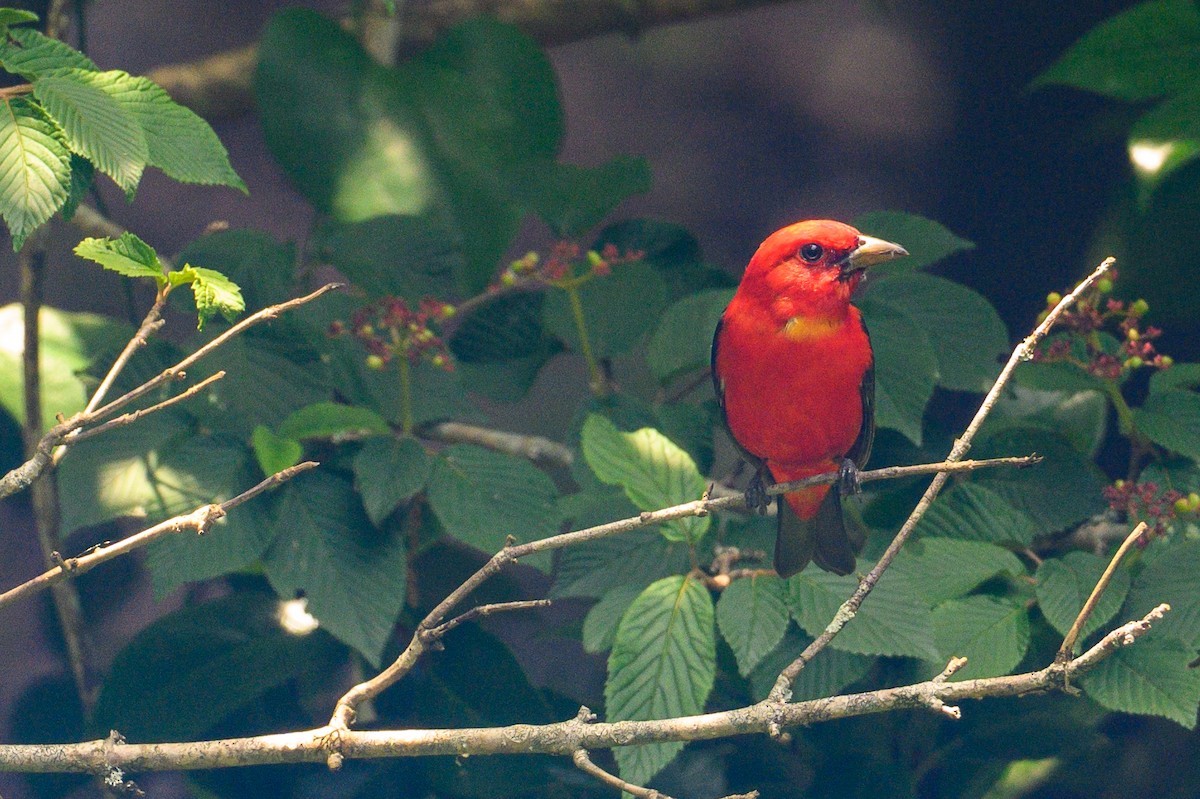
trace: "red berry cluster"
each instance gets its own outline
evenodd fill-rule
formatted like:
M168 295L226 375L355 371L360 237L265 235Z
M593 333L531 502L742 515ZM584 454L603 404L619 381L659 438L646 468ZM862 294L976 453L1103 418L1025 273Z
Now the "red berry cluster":
M1035 353L1034 360L1044 362L1070 362L1098 377L1110 380L1119 379L1124 372L1147 366L1162 370L1173 364L1171 357L1157 353L1152 342L1161 335L1161 330L1152 326L1141 327L1142 319L1150 308L1144 299L1139 299L1129 303L1109 297L1117 275L1114 269L1108 276L1098 280L1090 292L1079 298L1074 307L1066 310L1059 318L1059 326L1069 333L1054 338ZM1121 344L1115 354L1104 349L1097 334L1106 328L1119 335ZM1055 291L1047 296L1047 306L1038 319L1043 319L1063 298ZM1081 342L1086 356L1077 355L1076 342Z
M1160 536L1176 517L1185 514L1196 514L1200 509L1200 494L1193 492L1186 495L1176 489L1165 489L1153 481L1138 482L1119 480L1103 489L1103 494L1111 509L1133 520L1145 521L1150 527L1149 536Z
M394 358L403 357L412 365L424 360L447 371L453 371L453 366L446 342L433 327L449 318L455 313L455 307L430 297L421 300L416 310L411 309L403 298L387 297L358 309L348 324L337 320L330 327L330 334L335 336L350 333L361 342L368 352L367 363L370 368L381 369Z
M490 287L491 292L527 282L534 282L551 285L562 285L569 282L607 276L615 265L636 261L644 257L644 253L637 251L622 252L612 243L605 245L601 251L589 250L585 253L577 242L561 240L554 243L544 261L536 252L531 251L521 258L513 261L501 272L497 283ZM582 263L586 266L582 271L576 272L575 265Z

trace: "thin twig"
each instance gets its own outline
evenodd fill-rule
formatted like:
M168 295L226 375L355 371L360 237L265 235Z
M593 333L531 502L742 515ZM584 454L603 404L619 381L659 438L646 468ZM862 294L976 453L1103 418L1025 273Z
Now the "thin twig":
M102 434L114 428L131 424L141 418L192 398L219 380L224 378L227 373L222 370L208 377L180 393L154 405L143 408L121 415L90 429L79 431L70 437L70 443L74 444ZM56 453L65 451L60 448Z
M424 633L428 643L441 638L451 630L465 622L503 612L536 608L549 607L552 603L547 599L539 599L537 600L525 600L488 604L477 606L459 615Z
M1111 559L1107 567L1078 614L1062 643L1057 654L1057 660L1066 661L1073 656L1077 640L1084 626L1094 610L1120 562L1146 531L1148 525L1143 521L1138 524L1126 538Z
M949 477L949 472L939 472L933 479L914 509L869 573L862 579L850 598L843 603L825 630L790 664L780 674L769 695L769 701L780 703L789 701L793 683L806 664L830 643L846 623L850 621L904 544ZM956 440L946 459L949 463L961 461L970 448L972 440L986 419L1017 366L1033 357L1035 347L1079 296L1109 270L1116 259L1106 259L1071 292L1061 299L1040 324L1014 350L961 437Z
M63 583L73 577L87 572L108 561L142 547L160 538L187 530L203 534L218 520L226 515L229 510L261 493L282 483L301 473L317 466L315 462L308 461L291 467L273 475L252 488L224 502L201 506L189 513L169 519L114 543L96 546L83 555L60 560L58 564L32 579L0 594L0 608L43 590Z
M503 431L460 422L441 422L420 428L417 435L445 443L470 443L500 452L519 456L532 461L560 467L570 467L574 461L574 453L567 447L546 437Z

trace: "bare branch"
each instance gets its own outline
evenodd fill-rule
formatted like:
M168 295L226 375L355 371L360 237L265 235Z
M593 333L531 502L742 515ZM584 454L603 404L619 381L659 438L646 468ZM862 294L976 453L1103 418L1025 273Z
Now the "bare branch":
M917 504L888 547L848 600L843 603L827 627L779 676L769 695L769 701L785 702L790 699L791 687L802 669L825 647L856 614L858 609L896 556L949 477L949 471L937 473ZM1110 269L1116 259L1109 257L1059 302L1039 325L1014 350L965 431L956 441L946 459L948 463L960 462L970 448L972 440L986 419L1018 365L1032 358L1036 347L1066 310L1086 291Z
M1070 659L1074 653L1077 639L1088 619L1093 612L1101 596L1108 585L1117 567L1127 553L1146 531L1147 525L1144 521L1139 523L1127 537L1114 555L1080 611L1064 639L1058 652L1057 659L1063 661Z
M574 453L567 447L546 437L508 432L459 422L442 422L422 427L417 431L420 436L447 443L468 443L553 466L568 467L574 463Z
M121 415L90 429L79 431L74 434L68 439L70 443L77 443L102 434L116 427L128 425L147 415L160 411L191 398L198 394L227 375L224 371L219 371L180 393L154 405ZM66 451L60 448L55 454L57 455Z
M459 615L424 633L428 643L432 643L443 636L451 630L465 622L502 612L545 607L549 607L552 603L547 598L537 600L527 600L488 604L475 607Z

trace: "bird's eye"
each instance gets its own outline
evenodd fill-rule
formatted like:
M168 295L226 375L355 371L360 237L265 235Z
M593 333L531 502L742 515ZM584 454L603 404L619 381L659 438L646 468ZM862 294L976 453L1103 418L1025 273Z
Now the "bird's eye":
M820 259L824 253L822 246L816 243L807 243L800 248L799 253L802 259L809 262L814 262Z

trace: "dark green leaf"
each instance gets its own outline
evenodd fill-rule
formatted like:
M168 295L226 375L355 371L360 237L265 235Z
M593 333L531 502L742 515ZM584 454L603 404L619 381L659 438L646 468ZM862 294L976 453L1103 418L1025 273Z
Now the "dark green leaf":
M340 436L386 435L391 432L390 427L376 412L366 408L325 401L306 406L291 413L279 426L278 431L280 435L299 440L314 438L336 438Z
M251 442L257 462L265 475L271 475L299 463L303 453L303 445L296 439L277 434L265 425L257 425L251 434Z
M318 229L314 246L315 251L371 298L398 296L415 303L425 296L445 297L453 292L455 276L465 269L463 246L454 232L427 216L384 215L358 222L329 221Z
M989 596L971 596L941 604L933 612L934 635L943 660L947 661L952 657L967 657L968 663L949 679L954 680L999 676L1010 673L1023 659L1030 642L1030 629L1028 612L1021 603L997 599Z
M876 211L858 215L852 224L863 233L900 244L909 252L908 257L875 268L885 275L922 269L957 253L975 248L973 243L957 236L938 222L917 215L893 211Z
M71 175L71 164L67 141L59 128L38 105L19 97L0 101L0 188L0 213L12 234L14 251L19 250L30 233L48 220L67 201Z
M1200 77L1200 12L1191 0L1153 0L1138 5L1109 19L1086 34L1055 63L1034 81L1034 86L1062 84L1129 101L1145 100L1181 92L1195 86Z
M707 474L712 468L714 452L713 431L717 413L715 402L702 404L682 402L677 402L655 406L654 411L658 421L657 428L690 454L702 474Z
M1157 636L1152 636L1119 649L1078 680L1087 695L1110 710L1160 716L1170 719L1190 729L1195 727L1197 719L1197 705L1200 701L1200 670L1187 666L1195 655L1195 651L1175 641Z
M653 327L666 305L666 290L662 280L651 266L642 262L616 265L609 275L592 279L578 289L590 345L596 358L626 354L636 347ZM544 322L546 329L564 341L572 351L581 352L582 346L576 321L567 291L553 288L547 294L544 309Z
M0 33L2 33L4 38L8 38L10 25L11 26L38 21L38 16L36 13L22 9L5 7L0 9Z
M922 439L922 416L939 376L937 359L930 338L922 327L909 316L884 304L865 298L860 305L866 325L872 336L876 372L875 419L877 425L897 430L918 446Z
M1155 392L1148 396L1141 408L1135 409L1135 423L1139 430L1153 441L1169 450L1200 461L1200 394L1186 390L1175 389Z
M675 576L662 579L648 587L633 603L622 618L608 663L608 677L605 689L606 716L608 721L657 719L693 715L702 711L715 679L715 637L712 599L702 583L688 576ZM614 752L622 778L644 786L683 748L682 742L616 748Z
M1031 361L1020 363L1014 373L1014 384L1043 391L1054 391L1058 392L1103 391L1104 387L1103 379L1091 374L1074 364L1065 362L1050 362Z
M650 169L645 159L620 156L597 167L585 167L552 161L530 162L518 168L513 177L516 196L536 212L558 238L575 239L587 233L628 197L649 192L651 185Z
M792 700L798 702L835 696L848 686L860 680L866 676L876 658L828 648L804 667L792 688ZM813 639L791 627L787 631L780 645L766 656L750 676L751 689L756 700L761 701L767 697L781 671L798 657Z
M1025 512L1016 508L996 492L979 483L959 483L943 494L933 503L918 524L917 529L920 535L985 542L996 544L1007 543L1028 547L1036 535L1043 532Z
M1168 549L1138 574L1129 592L1128 600L1121 614L1121 622L1142 617L1162 602L1170 604L1172 610L1154 626L1155 635L1171 638L1193 650L1200 642L1200 587L1196 577L1200 572L1200 542L1189 541L1170 545Z
M582 641L585 651L595 654L609 650L613 645L621 619L628 608L642 592L644 586L633 584L614 586L592 607L584 618L582 630Z
M74 249L74 253L79 257L96 262L105 268L127 277L142 278L151 278L161 285L166 282L163 265L152 247L130 232L124 232L117 238L85 238Z
M1012 552L989 543L941 538L921 538L906 545L889 570L889 579L903 579L909 581L912 591L932 605L963 596L996 575L1025 577L1026 570Z
M353 459L356 489L360 492L365 509L373 522L378 525L400 505L425 487L429 477L431 466L423 446L412 436L398 438L378 437L367 440Z
M1150 394L1168 391L1172 389L1195 388L1200 388L1200 363L1177 363L1166 369L1157 371L1150 376L1149 387Z
M91 161L71 152L70 161L71 178L67 198L60 210L63 220L71 221L79 205L93 188L95 181L95 168Z
M274 539L265 556L266 574L281 597L306 596L310 613L333 635L361 653L376 668L405 600L406 554L401 536L373 529L348 483L323 473L310 473L298 476L282 488L276 515Z
M546 334L541 323L544 292L514 292L493 296L466 313L466 317L456 323L448 345L464 375L464 381L486 396L502 401L515 401L523 397L548 359L562 348L560 343Z
M764 658L780 643L789 624L786 583L774 575L758 575L748 578L734 580L722 593L716 607L716 618L722 635L729 644L737 660L739 673L747 677Z
M1062 635L1066 635L1108 564L1108 560L1088 552L1068 552L1063 557L1046 559L1038 568L1036 575L1036 589L1039 607L1049 623ZM1115 616L1130 589L1130 578L1128 568L1118 568L1078 636L1080 643L1105 625Z
M711 335L706 335L706 331L715 331L716 325L733 295L733 289L715 289L696 293L681 300L666 310L647 346L646 357L650 369L661 383L666 383L679 374L706 367L710 364Z
M155 540L146 547L146 563L151 575L155 597L161 600L183 585L206 580L253 567L261 558L272 540L274 533L267 499L259 498L253 502L234 508L202 536L187 531ZM255 481L247 475L247 479L237 484L241 488L249 488ZM240 470L238 474L246 474L246 470Z
M727 288L736 285L736 281L723 270L703 262L699 244L689 231L679 225L648 219L630 219L615 223L605 228L597 237L592 249L599 251L610 245L622 253L639 252L643 254L642 262L651 265L666 284L669 299L677 300L701 290L712 288Z
M1055 433L1067 439L1073 448L1082 453L1094 455L1105 439L1108 429L1109 400L1101 391L1093 390L1039 390L1018 384L1010 387L998 400L984 428L985 434L990 434L1005 427L1038 427Z

